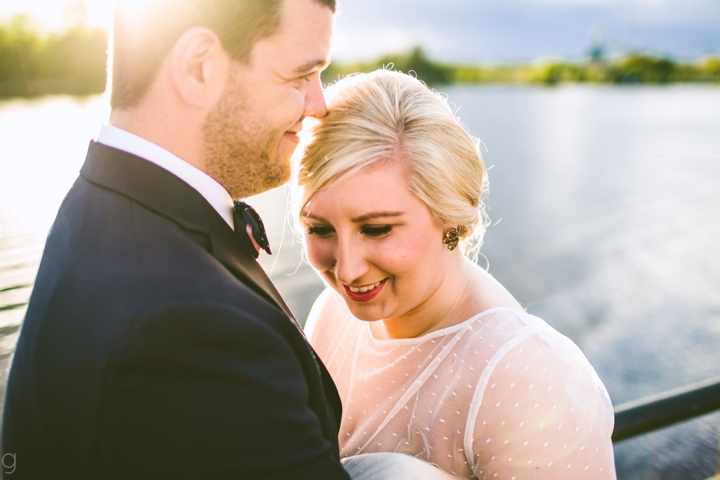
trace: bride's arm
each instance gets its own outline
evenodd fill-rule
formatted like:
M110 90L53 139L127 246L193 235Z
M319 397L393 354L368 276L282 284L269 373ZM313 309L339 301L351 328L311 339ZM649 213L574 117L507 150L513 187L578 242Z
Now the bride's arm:
M557 480L595 479L606 480L616 479L611 438L614 418L611 405L604 388L585 358L569 340L549 339L540 334L529 336L494 361L479 405L472 405L479 412L474 424L474 434L468 449L473 452L472 465L477 478Z

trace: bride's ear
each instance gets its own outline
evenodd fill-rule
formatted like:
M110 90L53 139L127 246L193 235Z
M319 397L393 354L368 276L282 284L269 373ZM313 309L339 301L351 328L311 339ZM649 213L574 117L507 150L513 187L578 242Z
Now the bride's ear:
M214 106L221 97L225 89L231 60L216 33L205 27L198 26L188 29L176 42L169 57L172 80L178 94L186 104L201 109L206 109Z

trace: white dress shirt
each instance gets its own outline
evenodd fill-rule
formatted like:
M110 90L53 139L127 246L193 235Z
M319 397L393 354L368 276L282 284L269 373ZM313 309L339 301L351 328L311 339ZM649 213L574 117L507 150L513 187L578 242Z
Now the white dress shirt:
M148 161L166 170L182 180L193 188L205 198L230 227L234 229L233 214L233 201L229 193L219 183L204 172L161 147L141 137L120 128L110 125L103 125L97 138L97 142L116 149L132 154Z

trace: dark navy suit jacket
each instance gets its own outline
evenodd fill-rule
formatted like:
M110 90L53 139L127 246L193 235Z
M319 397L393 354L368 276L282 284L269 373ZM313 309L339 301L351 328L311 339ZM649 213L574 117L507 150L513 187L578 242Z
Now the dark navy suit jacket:
M241 240L199 193L170 173L138 157L92 142L81 174L63 202L49 236L9 374L3 420L2 453L15 455L16 467L12 479L325 479L348 478L338 459L337 431L341 410L338 394L324 366L315 356L276 289L254 259L248 240Z

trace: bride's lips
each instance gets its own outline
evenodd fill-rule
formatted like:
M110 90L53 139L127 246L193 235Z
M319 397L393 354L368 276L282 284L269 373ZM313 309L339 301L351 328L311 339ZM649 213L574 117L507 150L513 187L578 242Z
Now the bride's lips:
M351 287L344 284L342 285L348 298L353 301L362 303L371 301L378 296L385 284L387 279L382 280L373 284L356 287Z

